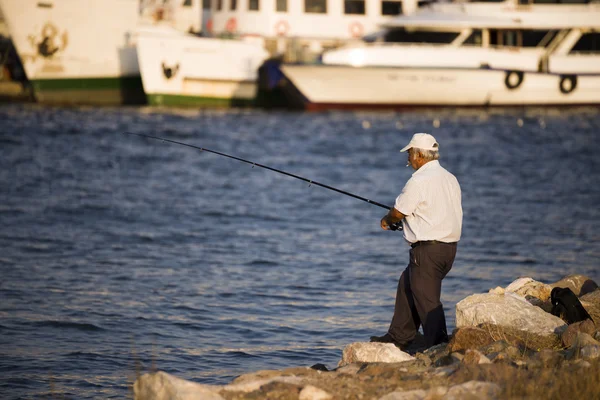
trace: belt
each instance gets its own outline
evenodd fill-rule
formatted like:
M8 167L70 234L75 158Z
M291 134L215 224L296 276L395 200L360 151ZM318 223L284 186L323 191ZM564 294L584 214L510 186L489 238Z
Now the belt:
M450 244L452 245L458 243L456 242L444 242L435 240L431 240L429 241L418 241L411 244L411 248L415 248L421 245L441 244Z

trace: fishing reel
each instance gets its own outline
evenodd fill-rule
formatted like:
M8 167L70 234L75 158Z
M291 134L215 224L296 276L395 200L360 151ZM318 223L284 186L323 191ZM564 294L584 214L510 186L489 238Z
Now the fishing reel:
M393 231L401 231L403 230L402 223L403 222L399 221L393 224L389 225L389 229Z

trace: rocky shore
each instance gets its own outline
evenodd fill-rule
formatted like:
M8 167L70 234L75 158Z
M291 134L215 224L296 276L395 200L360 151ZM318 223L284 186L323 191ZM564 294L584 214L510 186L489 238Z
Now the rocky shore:
M346 346L337 367L329 371L322 363L308 367L261 371L240 376L228 385L205 385L184 380L160 371L142 375L134 382L134 397L139 400L188 399L226 400L241 399L291 399L298 400L345 399L411 400L424 399L600 399L600 289L594 281L583 275L571 275L549 285L527 277L517 279L505 288L497 287L484 294L474 294L456 304L456 327L449 342L425 349L421 336L404 352L388 343L353 343ZM571 289L592 319L569 324L564 320L551 314L550 293L554 287Z

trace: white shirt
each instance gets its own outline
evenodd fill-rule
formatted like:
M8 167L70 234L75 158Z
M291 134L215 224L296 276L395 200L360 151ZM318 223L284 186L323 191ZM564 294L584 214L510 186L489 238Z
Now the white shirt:
M395 208L407 217L402 220L403 226L404 238L410 243L421 241L435 240L449 243L459 241L461 236L462 222L461 189L456 177L441 166L436 159L425 164L415 172L406 184L401 193L396 199Z

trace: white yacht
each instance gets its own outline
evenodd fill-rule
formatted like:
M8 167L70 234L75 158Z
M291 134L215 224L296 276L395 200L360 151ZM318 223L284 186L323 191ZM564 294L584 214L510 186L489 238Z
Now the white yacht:
M201 0L183 0L175 2L159 0L0 0L0 5L12 39L33 89L37 101L44 103L77 104L104 104L145 103L146 99L143 90L138 63L136 47L136 28L146 25L168 25L183 30L200 30L201 18Z
M262 68L261 88L262 96L282 99L290 106L315 110L331 108L368 108L375 107L398 108L406 106L466 106L600 104L600 4L585 1L581 4L553 4L509 0L498 3L466 3L433 5L412 15L398 17L382 25L382 30L370 36L366 42L323 53L320 65L299 65L269 61Z

